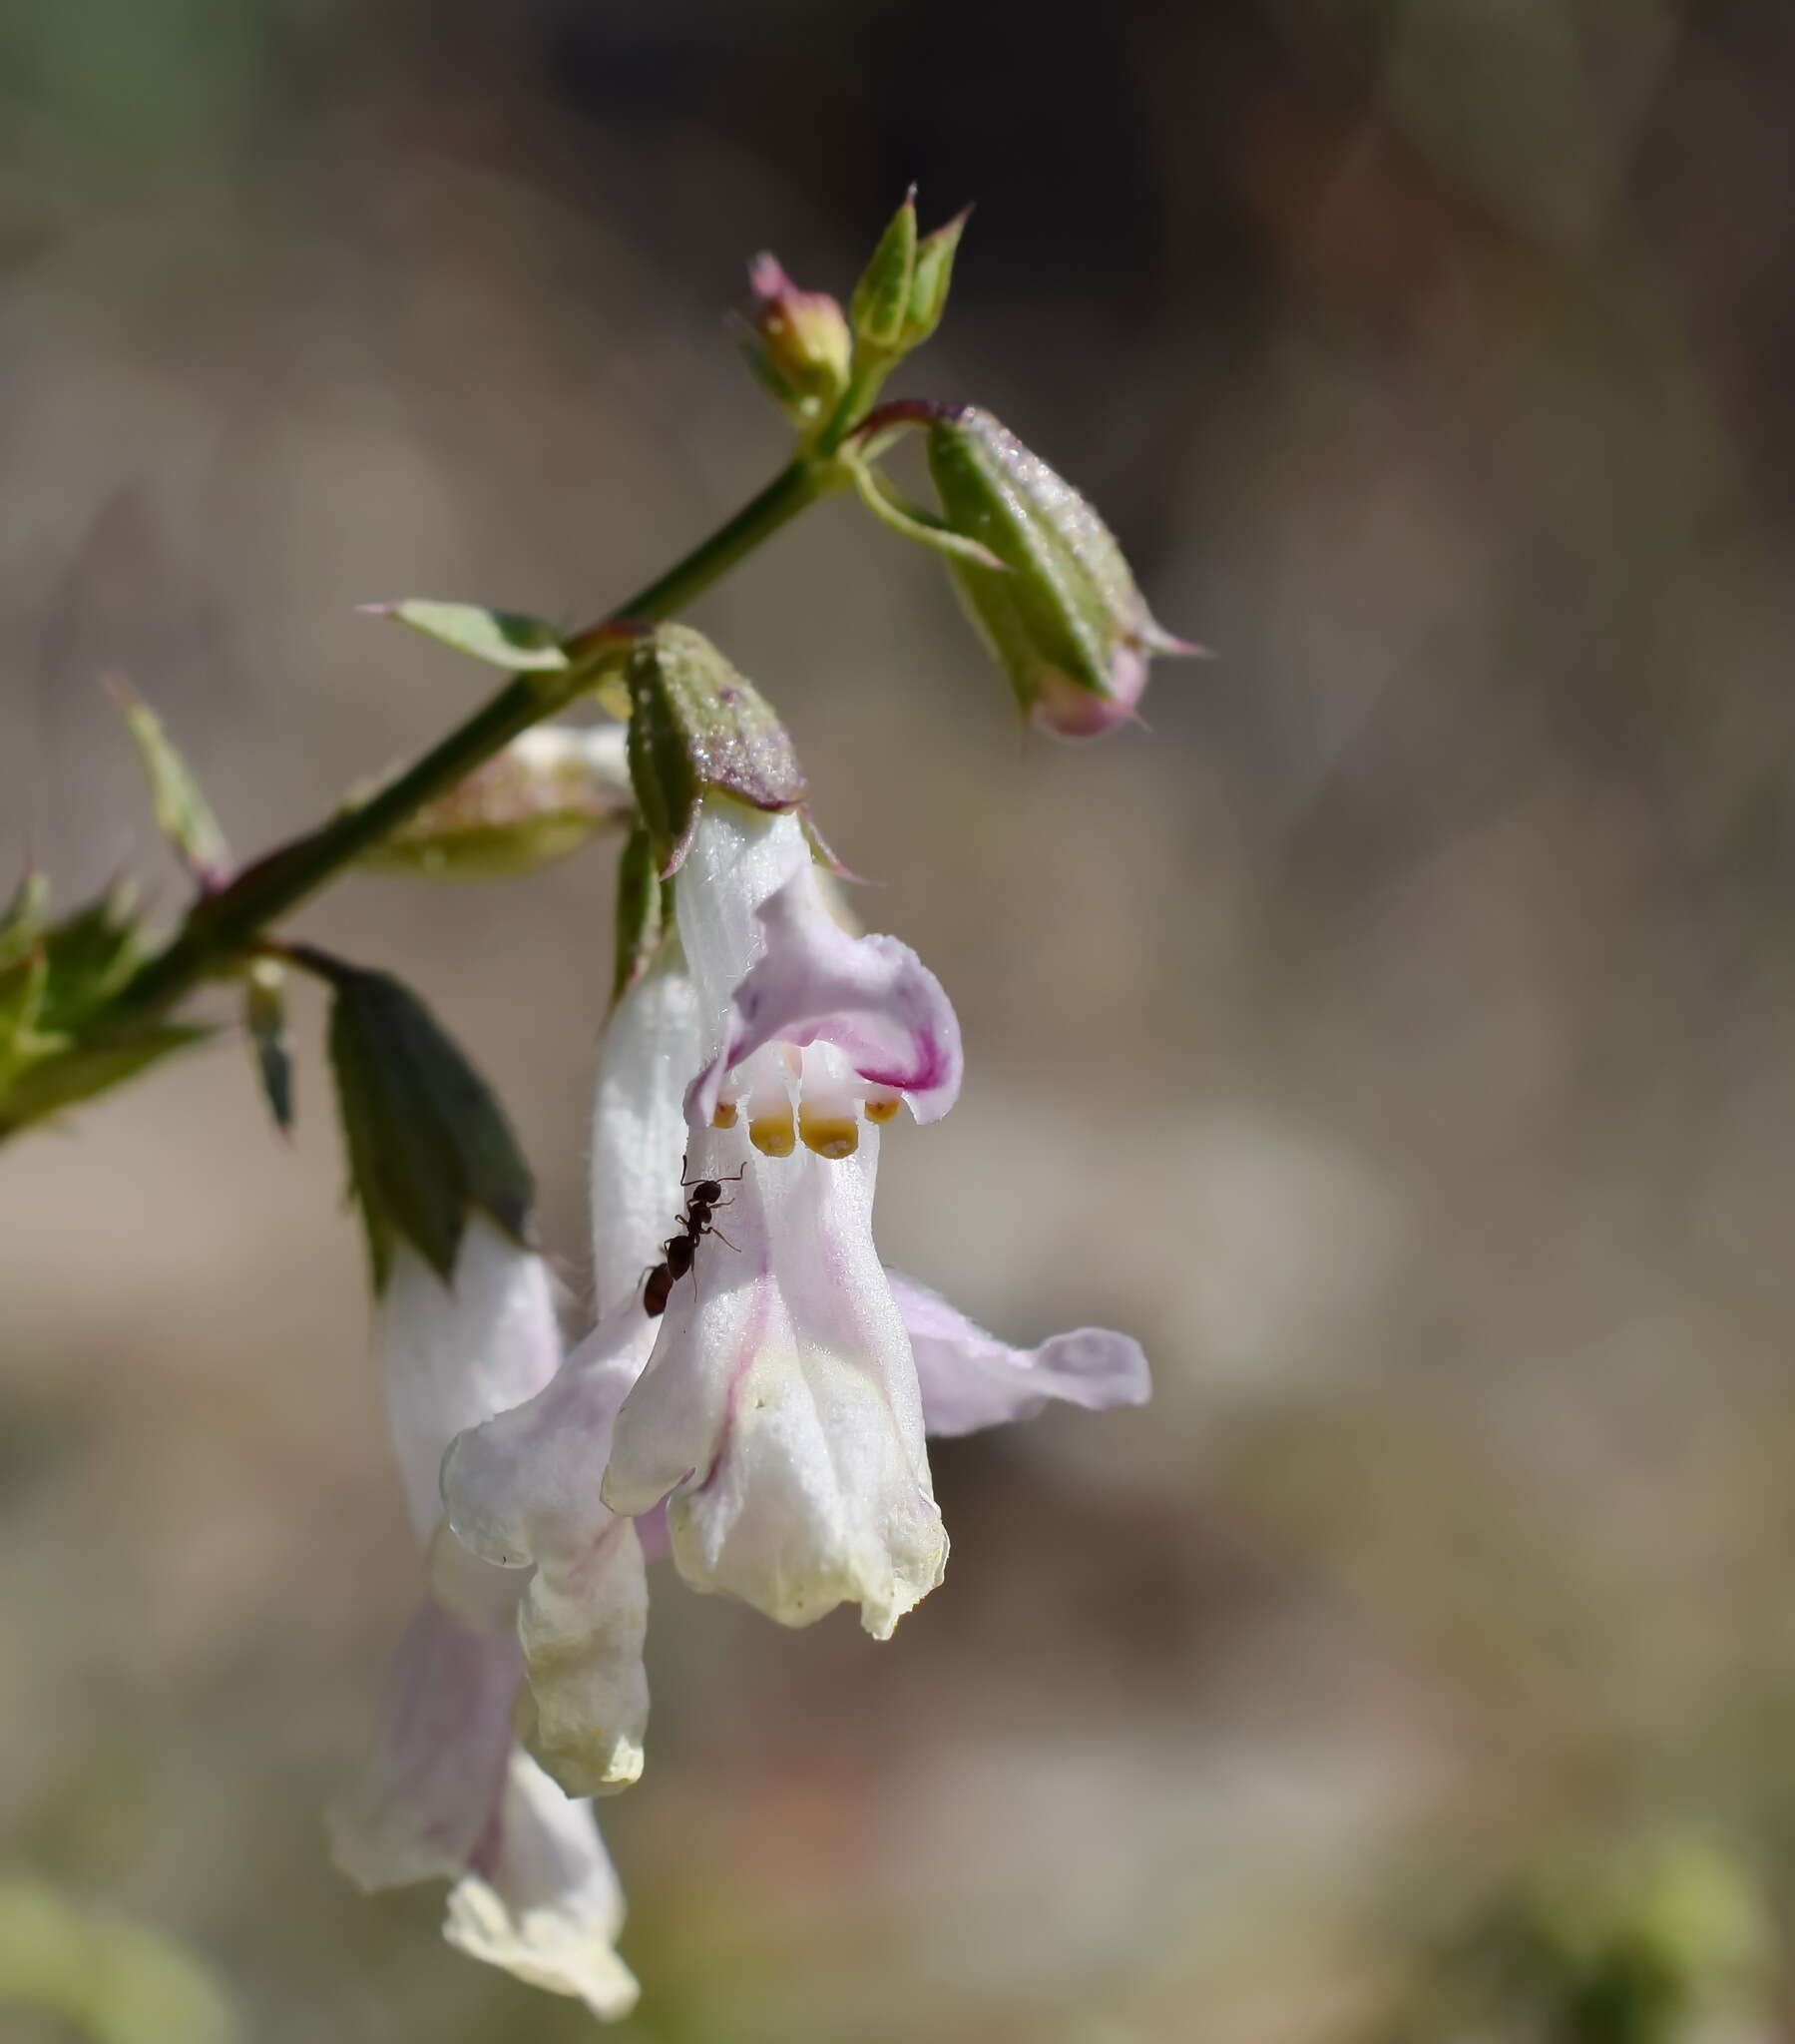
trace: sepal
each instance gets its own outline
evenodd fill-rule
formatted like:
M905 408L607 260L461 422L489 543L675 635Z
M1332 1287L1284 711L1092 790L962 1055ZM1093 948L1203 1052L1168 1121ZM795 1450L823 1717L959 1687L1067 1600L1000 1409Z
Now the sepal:
M526 1239L534 1192L532 1177L501 1106L474 1067L411 991L387 973L355 968L308 953L305 958L333 985L329 1044L350 1167L350 1188L365 1222L376 1292L385 1290L397 1242L409 1241L446 1284L450 1279L464 1233L475 1211L484 1212L518 1243Z
M660 947L665 924L664 883L656 866L648 830L640 822L632 831L618 862L615 924L615 943L612 1001L618 1003L643 976Z
M687 626L663 625L637 639L628 670L631 699L629 760L637 800L649 838L656 873L670 877L684 860L706 791L724 792L764 812L800 808L807 790L790 739L764 699L705 637Z
M249 968L244 985L244 1027L250 1041L259 1086L277 1128L284 1134L290 1133L294 1116L292 1068L286 1028L285 977L282 967L271 959L259 959Z
M881 522L904 537L948 557L1000 575L1009 573L1005 563L980 541L955 531L949 523L909 501L881 472L865 460L848 458L855 489L865 507Z

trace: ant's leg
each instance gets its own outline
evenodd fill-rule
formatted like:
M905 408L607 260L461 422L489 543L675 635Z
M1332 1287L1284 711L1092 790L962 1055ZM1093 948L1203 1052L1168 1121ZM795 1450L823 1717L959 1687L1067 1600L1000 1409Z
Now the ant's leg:
M713 1235L734 1251L739 1254L738 1246L734 1245L721 1231L712 1226L707 1232Z

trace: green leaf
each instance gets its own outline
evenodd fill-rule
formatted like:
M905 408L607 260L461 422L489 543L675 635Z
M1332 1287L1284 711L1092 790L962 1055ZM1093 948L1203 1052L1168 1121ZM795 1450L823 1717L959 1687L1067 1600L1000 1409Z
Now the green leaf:
M618 865L615 928L615 960L611 1000L616 1003L638 982L660 945L664 928L664 888L647 827L638 823L625 846Z
M520 1242L526 1237L534 1194L532 1177L500 1104L477 1071L417 997L391 975L326 961L320 965L334 988L328 1039L349 1159L351 1188L365 1223L376 1291L386 1287L397 1243L409 1242L447 1283L471 1214L480 1209Z
M189 766L168 736L160 719L122 677L113 677L108 686L139 750L151 790L157 824L190 870L201 879L217 880L226 868L228 855L224 837Z
M0 973L0 1084L15 1069L31 1059L41 1041L37 1032L48 976L48 958L42 945Z
M42 933L48 974L43 1006L43 1027L52 1033L74 1033L83 1021L124 983L144 955L141 929L135 916L136 888L130 881L123 881Z
M293 1096L292 1069L286 1031L284 971L271 960L259 960L252 966L245 982L244 1023L250 1039L261 1090L278 1129L287 1134L293 1125Z
M875 350L890 351L900 347L908 311L917 250L917 223L913 186L886 228L850 298L850 321L861 342Z
M0 1879L0 2008L9 2012L6 2034L13 2037L21 2021L28 2036L80 2038L88 2044L234 2044L244 2035L229 1997L203 1963L159 1930L75 1898L22 1873Z
M905 351L913 350L931 337L939 326L947 304L956 253L971 212L969 207L951 221L922 239L917 246L901 341Z
M16 1071L0 1095L0 1136L95 1096L131 1078L169 1054L205 1040L215 1033L210 1027L178 1024L151 1024L61 1045L38 1056Z
M632 704L628 755L637 799L661 876L672 875L683 860L705 791L719 790L767 811L801 807L807 788L788 735L762 697L706 638L687 626L664 625L638 640L629 667Z
M43 932L49 893L48 882L43 873L28 868L21 876L12 898L0 916L0 971L8 970L35 949Z
M570 664L562 645L563 634L556 626L528 615L465 604L416 599L362 606L365 614L392 618L452 649L511 672L564 669Z

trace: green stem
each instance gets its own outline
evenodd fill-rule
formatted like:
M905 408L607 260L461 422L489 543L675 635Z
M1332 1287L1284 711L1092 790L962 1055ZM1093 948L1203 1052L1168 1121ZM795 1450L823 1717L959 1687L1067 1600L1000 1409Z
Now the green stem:
M592 685L592 668L578 659L567 669L519 674L403 772L305 834L240 870L227 884L197 902L174 940L142 966L93 1021L98 1030L163 1011L212 974L235 963L269 923L294 908L425 804L449 790L529 727L565 709ZM820 496L848 480L831 458L812 456L794 460L727 522L671 569L569 644L577 651L620 623L657 621L673 616Z

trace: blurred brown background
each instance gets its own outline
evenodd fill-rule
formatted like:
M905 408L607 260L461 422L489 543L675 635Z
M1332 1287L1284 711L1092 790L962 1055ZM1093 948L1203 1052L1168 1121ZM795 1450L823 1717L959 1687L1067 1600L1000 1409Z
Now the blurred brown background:
M978 201L947 328L896 388L985 403L1092 494L1123 539L1160 618L1222 656L1156 676L1143 733L1079 752L1023 739L936 566L839 501L811 516L694 613L784 710L871 920L914 941L960 1004L970 1085L949 1122L887 1145L886 1253L1016 1339L1092 1319L1137 1331L1157 1367L1154 1406L941 1446L934 1463L956 1549L948 1583L882 1648L841 1616L802 1636L660 1583L650 1777L601 1814L631 1896L639 2043L1335 2044L1457 2035L1441 1945L1566 1855L1691 1854L1773 1929L1795 1861L1791 872L1795 21L1781 0L1169 0L1071 12L926 0L12 0L0 18L0 859L36 851L67 900L132 867L181 900L98 676L124 668L188 747L239 850L262 846L473 705L483 671L353 613L358 600L421 593L592 617L712 526L779 461L783 431L726 344L747 255L770 244L802 283L843 289L909 178L929 223ZM0 1870L166 1931L215 1974L266 2044L576 2039L589 2020L440 1946L436 1890L364 1903L326 1865L319 1810L354 1764L415 1572L365 1356L361 1268L308 1004L297 1148L278 1143L229 1040L0 1159ZM406 973L482 1060L527 1133L573 1298L581 1294L586 1094L608 965L609 853L528 883L459 889L357 878L303 916L306 932ZM1776 2036L1782 1959L1770 1950L1728 2037ZM4 2038L65 2033L0 2011Z

